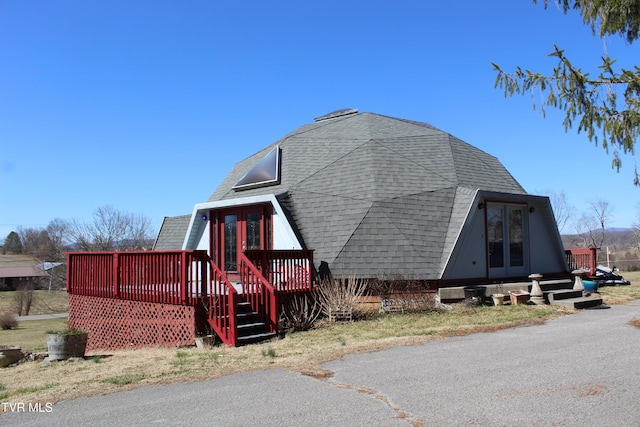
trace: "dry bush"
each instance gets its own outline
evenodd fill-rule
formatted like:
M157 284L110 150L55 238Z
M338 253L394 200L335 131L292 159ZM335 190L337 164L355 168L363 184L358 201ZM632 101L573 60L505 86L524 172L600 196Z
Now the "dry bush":
M7 311L1 311L0 314L0 328L3 330L15 329L18 325L18 323L16 315Z
M295 331L305 331L313 328L315 322L322 312L322 307L318 299L315 294L295 295L288 303L283 305L281 317L281 323L283 328Z
M333 312L347 312L352 313L357 306L360 298L366 295L370 280L357 278L354 275L347 278L330 278L322 280L317 287L317 296L323 313L328 317Z
M405 304L405 310L412 312L430 312L439 311L439 309L435 299L436 293L431 293L424 291L415 293L406 295Z

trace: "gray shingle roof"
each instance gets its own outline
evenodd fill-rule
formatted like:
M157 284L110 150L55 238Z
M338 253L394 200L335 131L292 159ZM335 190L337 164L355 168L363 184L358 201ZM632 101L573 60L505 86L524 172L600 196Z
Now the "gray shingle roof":
M327 261L334 273L365 275L401 274L407 277L438 278L471 202L477 189L508 193L526 194L524 190L496 158L428 124L383 116L371 113L361 113L318 122L303 126L235 166L208 200L213 201L274 193L292 219L305 246L315 250L315 261ZM231 189L235 183L276 145L281 147L281 182L277 185L240 191Z
M153 249L161 251L164 250L181 250L191 218L191 214L188 215L184 215L172 217L165 217L162 225L155 242Z

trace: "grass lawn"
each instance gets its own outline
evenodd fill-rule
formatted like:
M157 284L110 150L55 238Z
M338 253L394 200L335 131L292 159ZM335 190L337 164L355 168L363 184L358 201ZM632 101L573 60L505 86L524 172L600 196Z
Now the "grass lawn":
M513 306L469 308L460 304L454 310L439 313L395 314L379 315L376 311L367 319L354 322L321 323L314 330L289 334L284 338L237 348L222 346L200 349L194 347L176 348L158 348L88 353L85 359L73 359L47 364L41 361L25 362L3 369L0 379L0 402L39 402L43 404L80 397L113 392L149 385L210 379L238 372L277 367L296 371L323 379L329 374L320 367L325 362L337 359L347 354L376 351L400 345L418 345L432 340L481 332L488 332L520 325L541 323L548 319L564 315L569 311L547 306ZM25 335L28 331L37 338L29 344L35 348L45 342L44 331L52 327L51 321L21 330Z
M37 320L21 321L16 329L4 330L0 329L0 345L4 345L17 346L21 347L23 352L28 353L34 353L47 352L46 333L48 331L65 329L67 326L67 318L62 318L58 319Z
M348 354L381 350L401 345L418 345L433 340L482 332L488 332L522 325L542 323L546 320L575 312L556 307L525 305L469 308L464 305L455 305L454 310L437 313L371 314L367 319L354 322L320 323L316 329L289 334L285 338L237 348L219 346L203 349L193 347L179 348L158 348L89 353L85 359L75 359L47 364L41 361L25 362L2 369L0 377L0 402L19 402L46 403L125 390L142 386L209 379L239 372L277 367L321 378L332 375L322 369L322 364ZM64 328L67 319L52 320L20 322L18 330L0 331L0 344L20 345L26 352L46 352L46 330ZM606 304L620 304L640 298L640 272L623 273L624 278L632 282L631 286L603 287L599 290Z
M68 311L68 295L66 291L54 290L50 292L46 290L36 290L33 294L33 302L29 314L31 315L57 313L63 313ZM16 313L15 302L17 291L4 291L0 293L0 312L5 311Z
M603 299L603 302L608 305L623 304L629 301L640 299L640 274L639 270L634 272L622 272L620 273L625 279L630 281L632 285L616 286L603 286L599 287L598 292Z

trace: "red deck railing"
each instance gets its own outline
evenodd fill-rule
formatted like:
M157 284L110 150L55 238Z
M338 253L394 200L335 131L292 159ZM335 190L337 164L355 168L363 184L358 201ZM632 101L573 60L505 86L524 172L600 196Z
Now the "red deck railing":
M597 263L597 248L571 248L566 250L565 251L566 259L568 264L572 270L581 269L589 270L591 276L595 275Z
M244 253L249 261L258 268L262 274L277 291L287 293L308 292L313 289L313 277L314 271L313 254L313 250L246 250Z
M229 346L237 346L238 342L236 310L236 306L238 301L238 293L231 283L227 279L223 272L217 266L213 261L209 260L211 275L209 282L208 295L208 316L209 322L217 334L224 343Z
M267 324L270 332L278 332L278 302L276 290L258 268L258 267L251 262L244 253L239 253L239 262L242 291L244 298L249 302L252 309L257 313L259 318Z
M130 252L75 252L67 254L67 292L73 294L169 304L194 305L198 303L200 296L208 294L206 288L207 267L204 261L208 259L207 251L169 251L165 252L145 251L134 251Z
M210 258L205 250L186 251L83 252L67 252L67 291L71 294L157 303L195 306L201 303L208 312L207 319L222 341L231 346L238 346L238 340L236 310L237 304L241 299L250 303L251 307L268 326L273 333L278 331L279 305L278 294L311 291L313 275L313 251L249 251L239 254L239 260L242 296L229 281L226 276Z

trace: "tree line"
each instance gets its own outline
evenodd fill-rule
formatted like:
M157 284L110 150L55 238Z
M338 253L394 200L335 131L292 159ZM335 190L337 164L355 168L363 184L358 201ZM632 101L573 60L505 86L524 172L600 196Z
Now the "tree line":
M31 256L40 262L63 263L55 268L49 268L46 286L42 280L35 279L23 290L27 292L38 287L60 288L64 287L66 273L65 252L74 251L122 251L151 249L156 233L151 224L151 220L143 215L123 212L112 206L108 205L95 209L89 222L75 220L54 219L45 227L19 227L8 234L0 248L2 254L25 254Z
M75 220L54 219L45 227L19 227L10 233L4 240L2 247L2 254L28 254L39 260L51 262L64 262L64 252L71 251L118 251L150 249L156 233L151 224L151 220L143 215L123 212L111 206L107 205L96 209L93 213L90 222Z
M588 202L588 209L580 214L569 204L565 193L558 194L551 191L546 191L549 195L556 222L561 235L564 248L597 248L598 263L606 265L610 263L627 271L640 269L640 204L638 208L635 221L629 228L615 229L610 226L614 216L614 210L610 203L601 199L595 199Z

